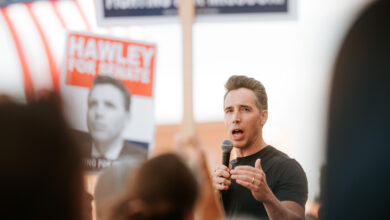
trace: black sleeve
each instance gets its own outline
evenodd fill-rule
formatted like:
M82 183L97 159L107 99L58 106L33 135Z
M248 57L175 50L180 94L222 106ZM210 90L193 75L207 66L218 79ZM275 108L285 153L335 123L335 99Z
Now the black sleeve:
M304 207L307 200L308 194L308 187L306 175L304 171L297 161L293 159L288 159L280 164L279 170L278 174L279 174L278 180L277 180L274 192L275 196L277 197L279 201L292 201L296 202Z

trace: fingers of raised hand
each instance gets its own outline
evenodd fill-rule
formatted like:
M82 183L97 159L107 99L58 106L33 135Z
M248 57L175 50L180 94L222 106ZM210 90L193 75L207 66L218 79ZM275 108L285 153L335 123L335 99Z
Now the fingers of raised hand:
M219 166L215 169L217 170L218 169L229 171L230 169L226 166L222 164L218 165Z
M216 177L213 182L214 182L214 187L219 190L227 190L229 187L231 183L231 181L225 178L221 177Z
M229 170L226 166L222 165L220 165L214 170L213 175L213 184L216 190L227 190L229 187L231 183L230 178L230 174Z
M216 167L218 168L214 170L213 176L220 177L228 178L230 177L230 173L228 168L226 166L222 165L218 166L220 167Z
M236 179L236 183L241 185L247 188L251 189L251 183L247 181L239 179Z
M231 176L231 179L235 179L236 181L238 180L246 182L250 184L254 184L256 180L258 183L261 178L261 175L257 174L235 174Z
M244 166L238 166L236 167L232 170L231 171L235 172L244 171L253 172L257 172L262 171L261 169L250 166L246 166L246 165Z
M265 180L265 175L263 171L258 170L254 172L252 171L244 170L240 169L242 170L234 170L236 171L232 172L231 179L235 179L237 183L249 189L254 191L258 191L262 184Z
M238 168L235 169L230 171L230 173L232 176L233 179L233 176L249 176L250 178L255 177L260 177L260 176L262 172L263 171L261 171L257 169L236 169Z
M260 185L261 180L257 179L254 177L245 177L247 178L236 179L236 183L241 185L247 188L252 191L256 192L260 190L261 184Z

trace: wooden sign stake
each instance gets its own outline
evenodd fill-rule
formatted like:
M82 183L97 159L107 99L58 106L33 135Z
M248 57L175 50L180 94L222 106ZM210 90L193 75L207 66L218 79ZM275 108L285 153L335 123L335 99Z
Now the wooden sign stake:
M182 132L193 135L195 132L195 125L193 115L193 106L192 83L192 25L194 20L195 14L195 5L193 0L180 0L179 9L179 13L181 21L182 26L183 60L183 107Z

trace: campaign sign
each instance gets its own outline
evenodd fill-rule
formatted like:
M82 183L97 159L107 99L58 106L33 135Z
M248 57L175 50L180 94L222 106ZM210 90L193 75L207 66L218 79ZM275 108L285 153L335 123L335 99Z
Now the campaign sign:
M154 69L155 45L120 40L74 33L70 33L68 39L66 70L66 84L71 85L89 88L92 84L92 79L97 75L105 74L121 80L130 89L134 95L139 95L148 97L152 96L153 75Z
M150 43L126 40L87 33L69 32L67 36L64 65L61 75L61 95L64 101L65 114L83 148L84 164L87 170L98 170L111 165L117 161L128 156L133 156L145 158L154 142L154 132L155 128L154 115L154 104L153 93L155 74L156 46Z
M118 25L144 23L167 21L177 20L178 8L180 0L97 0L97 7L98 25ZM291 16L295 0L193 0L196 6L196 17L206 20L220 16L226 19L226 15L245 15L274 14Z

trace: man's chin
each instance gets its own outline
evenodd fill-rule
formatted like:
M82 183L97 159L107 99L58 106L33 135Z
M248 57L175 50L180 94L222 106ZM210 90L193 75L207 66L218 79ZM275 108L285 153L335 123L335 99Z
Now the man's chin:
M233 147L236 148L244 148L245 147L245 143L242 141L237 141L233 140L232 143L233 141Z
M112 138L108 137L105 133L101 134L103 133L93 133L95 134L91 134L91 136L94 142L98 142L103 143L101 142L106 142Z

